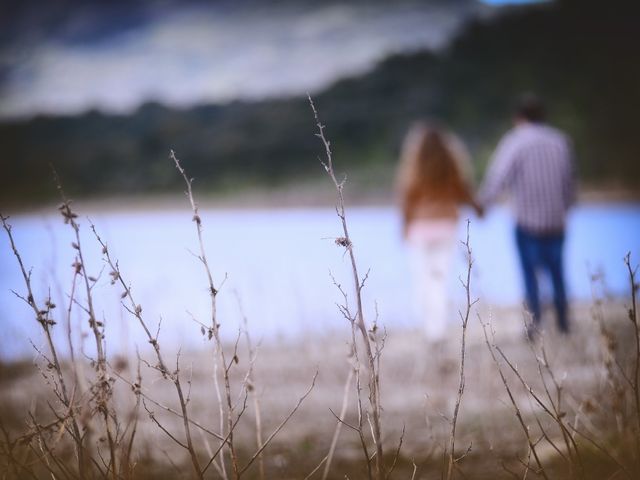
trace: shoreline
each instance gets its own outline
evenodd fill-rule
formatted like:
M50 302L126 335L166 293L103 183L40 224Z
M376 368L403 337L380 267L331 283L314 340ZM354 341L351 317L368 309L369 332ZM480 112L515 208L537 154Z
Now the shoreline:
M332 185L311 184L299 186L269 189L261 188L242 190L236 193L219 194L202 192L196 192L196 200L200 208L218 210L270 210L323 209L335 207L335 191ZM177 192L161 193L78 197L73 200L77 208L94 212L151 211L167 211L186 210L190 208L184 195ZM577 204L640 204L640 192L620 188L607 189L586 187L579 190ZM366 189L353 185L352 191L345 190L345 202L347 207L380 207L395 206L395 201L393 191ZM2 215L33 215L54 213L60 202L52 201L46 203L28 204L10 203L3 208Z

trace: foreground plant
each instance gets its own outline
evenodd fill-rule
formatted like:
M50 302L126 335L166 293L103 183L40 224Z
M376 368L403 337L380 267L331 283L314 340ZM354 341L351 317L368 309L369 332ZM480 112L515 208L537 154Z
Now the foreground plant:
M94 477L115 479L130 476L132 469L129 455L135 436L135 419L123 425L113 404L113 386L116 378L109 372L106 351L105 321L98 319L94 307L93 290L98 278L90 275L85 261L77 215L71 208L71 203L66 197L56 176L63 202L58 209L67 225L72 229L74 239L71 244L74 254L72 286L68 295L69 303L66 312L67 336L70 358L71 373L67 375L59 352L61 347L53 341L53 329L59 322L54 319L53 314L56 307L49 294L41 306L36 298L31 284L31 270L27 271L12 234L12 229L7 217L0 215L1 221L22 274L27 292L26 296L13 292L31 307L43 331L47 346L48 353L33 345L45 365L39 369L50 387L58 404L48 403L48 415L54 419L43 424L34 411L30 413L31 431L12 441L8 433L4 431L12 467L35 477L42 467L54 478ZM71 332L71 316L76 308L85 317L95 343L95 357L86 356L94 375L84 377L82 363L75 358L74 348ZM62 458L69 442L73 446L76 463L75 468ZM23 464L13 453L14 448L24 444L28 450ZM85 294L84 301L79 299L77 293L78 281L84 286ZM29 450L34 454L38 460L27 461ZM94 417L99 417L101 422L95 422Z
M366 460L368 473L370 478L380 479L388 473L384 471L383 442L382 437L381 418L379 363L383 345L378 343L377 332L377 326L374 322L369 328L364 318L362 292L368 273L362 280L359 274L352 241L349 233L343 192L346 178L339 182L335 174L331 146L324 133L325 126L320 122L313 100L309 97L310 105L312 109L318 130L317 136L323 144L325 155L325 160L321 162L326 172L335 186L337 194L336 212L341 224L343 236L335 239L336 244L343 247L349 255L356 307L356 312L352 313L348 306L347 295L338 283L334 281L343 294L345 302L341 307L341 312L351 325L352 329L352 352L355 362L357 401L358 399L358 426L349 426L358 433ZM358 342L355 337L356 331L359 333L360 341L364 348L364 361L367 367L367 384L369 392L369 408L363 409L361 394L360 371L360 361L358 351ZM375 451L373 455L369 455L364 429L364 421L365 417L371 428L371 435ZM374 459L374 468L372 472L370 464Z

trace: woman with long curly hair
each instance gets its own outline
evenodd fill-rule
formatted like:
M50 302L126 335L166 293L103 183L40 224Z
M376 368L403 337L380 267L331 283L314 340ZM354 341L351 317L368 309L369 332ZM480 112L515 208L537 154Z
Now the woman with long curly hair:
M415 290L414 295L417 314L423 321L427 339L436 340L443 338L450 313L447 282L457 241L457 225L460 205L470 204L478 214L482 213L472 193L470 177L471 168L468 154L462 142L453 135L440 128L424 123L418 123L409 131L403 146L397 182L403 220L403 233L410 248Z

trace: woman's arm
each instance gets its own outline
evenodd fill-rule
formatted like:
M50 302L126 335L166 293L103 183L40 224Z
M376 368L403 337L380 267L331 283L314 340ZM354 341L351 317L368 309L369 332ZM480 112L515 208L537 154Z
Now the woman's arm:
M479 217L483 217L484 213L484 208L477 199L469 184L463 181L462 181L461 185L462 191L462 202L471 206Z

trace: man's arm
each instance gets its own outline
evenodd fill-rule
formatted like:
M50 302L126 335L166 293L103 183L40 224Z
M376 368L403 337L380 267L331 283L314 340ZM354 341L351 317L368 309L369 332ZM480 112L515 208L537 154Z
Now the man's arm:
M513 137L507 136L501 140L496 149L489 164L488 171L481 186L478 198L480 205L485 208L496 201L499 196L511 182L515 170L517 154L516 147Z
M566 207L568 208L572 206L576 203L577 197L576 189L577 165L572 141L567 138L566 143L567 153L569 165L569 172L563 186L563 193Z

